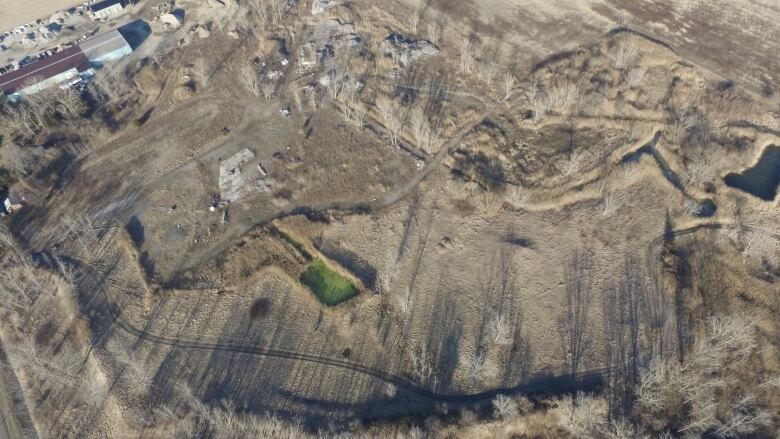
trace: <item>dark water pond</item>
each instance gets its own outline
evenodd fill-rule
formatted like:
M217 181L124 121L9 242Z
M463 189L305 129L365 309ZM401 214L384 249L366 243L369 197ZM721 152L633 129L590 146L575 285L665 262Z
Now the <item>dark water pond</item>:
M758 162L752 167L741 173L731 173L725 176L724 180L727 185L742 190L767 201L773 201L777 193L778 184L780 184L780 147L772 145L767 147Z

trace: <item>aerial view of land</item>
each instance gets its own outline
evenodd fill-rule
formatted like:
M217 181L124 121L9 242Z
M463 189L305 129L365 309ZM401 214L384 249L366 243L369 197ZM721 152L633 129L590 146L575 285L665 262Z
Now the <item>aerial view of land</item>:
M779 438L780 428L780 3L773 0L110 0L93 2L0 0L0 394L0 438Z

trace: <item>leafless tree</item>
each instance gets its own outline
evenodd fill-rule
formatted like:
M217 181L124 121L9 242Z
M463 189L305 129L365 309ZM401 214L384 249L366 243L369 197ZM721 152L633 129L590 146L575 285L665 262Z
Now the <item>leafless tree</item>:
M627 182L633 181L636 176L637 166L636 162L628 162L621 165L623 172L624 181Z
M432 21L427 24L427 38L432 44L437 45L441 34L441 27L439 23L435 21Z
M299 112L302 111L302 100L300 90L295 84L296 83L291 83L290 86L290 91L292 95L294 101Z
M687 180L689 184L696 184L707 178L709 172L710 166L707 159L703 157L698 157L690 162L686 168Z
M565 176L571 176L579 172L580 166L582 159L582 154L580 150L572 150L569 155L568 159L564 165L563 171Z
M601 215L606 217L612 215L616 211L619 206L619 200L617 196L613 190L607 187L602 188L602 204Z
M619 70L627 70L634 66L638 58L639 52L635 45L629 39L622 39L610 53L609 57L614 67Z
M209 78L207 62L204 58L198 58L195 62L193 66L193 72L198 81L201 86L205 88L208 84Z
M761 257L773 256L777 245L777 240L764 232L757 230L748 230L743 233L741 238L742 250L743 255Z
M560 325L569 361L569 373L574 378L578 372L583 353L590 345L589 332L589 319L591 303L591 272L593 268L593 258L591 254L580 250L574 250L567 264L565 273L566 277L564 312Z
M392 399L396 396L397 392L397 386L391 383L386 383L384 386L383 392L384 394L387 398Z
M657 360L643 372L636 393L637 414L642 421L656 431L675 430L681 434L700 434L711 431L717 437L736 437L749 435L769 425L771 421L768 410L776 396L768 394L759 399L757 392L761 382L755 379L755 371L749 366L751 357L758 347L756 326L752 319L741 316L714 316L707 319L704 334L698 341L685 361L681 362L677 359Z
M684 204L684 208L686 215L691 216L699 216L704 208L701 203L694 199L688 198Z
M312 107L313 111L316 111L318 107L319 94L316 86L311 85L307 87L306 86L305 91L309 102Z
M504 99L505 101L509 99L511 95L517 81L516 76L511 72L506 72L503 77L504 93Z
M422 11L418 8L413 8L412 12L410 16L409 21L410 30L412 34L417 34L420 22L422 18Z
M489 323L489 330L491 334L493 343L497 345L508 345L512 343L511 332L506 317L499 314L495 314Z
M287 3L287 0L269 0L272 14L273 22L276 26L278 24L282 21L285 11L284 7Z
M475 61L473 53L474 49L473 45L475 45L471 39L467 39L461 44L460 49L460 65L460 72L464 74L470 74L472 71L473 65Z
M244 62L239 69L239 77L244 86L246 87L250 94L256 97L260 97L261 88L259 74L253 65L249 62Z
M105 71L100 73L96 74L93 81L98 90L99 94L103 96L107 101L123 94L128 87L128 84L122 75L111 75Z
M467 365L467 374L473 386L481 387L498 375L498 370L494 362L490 360L482 353L477 353L469 358Z
M261 90L263 95L266 100L270 100L273 96L275 91L275 85L270 81L263 81L262 85L261 86Z
M412 134L419 147L428 154L436 154L439 144L439 137L437 132L431 126L424 112L417 107L410 115Z
M576 105L579 98L579 88L574 84L567 81L563 81L555 84L548 89L544 96L544 106L538 110L543 114L551 110L563 114L569 112Z
M496 65L496 58L491 58L490 60L478 62L477 65L478 76L485 84L485 85L489 87L495 75Z
M493 399L492 403L494 411L494 417L503 420L510 420L518 415L518 404L509 397L499 394Z
M529 199L529 194L527 190L521 186L517 185L513 185L509 187L509 202L514 208L519 209L527 206Z
M393 146L397 146L405 121L402 106L384 95L377 98L376 105L379 112L383 120Z
M347 82L347 76L342 72L338 66L336 66L329 70L327 74L327 80L326 87L332 100L336 100L338 99Z
M426 341L422 341L420 345L415 349L411 349L407 351L407 359L412 375L421 382L426 382L431 376L433 372L433 361Z
M646 75L646 68L642 67L637 68L633 68L628 72L627 79L628 85L631 87L635 87L640 85L644 79Z
M604 437L605 430L608 424L605 399L586 394L579 393L575 396L569 395L564 396L557 401L558 419L559 425L567 430L574 437L583 439L587 438Z
M152 384L154 376L154 372L147 369L144 363L137 357L135 353L129 352L125 350L121 350L117 353L115 358L123 364L125 374L131 379L134 384L134 389L140 392L144 391Z

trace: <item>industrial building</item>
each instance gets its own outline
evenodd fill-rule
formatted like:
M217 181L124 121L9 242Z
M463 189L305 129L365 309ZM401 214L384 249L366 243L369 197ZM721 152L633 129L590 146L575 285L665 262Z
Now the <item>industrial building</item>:
M74 46L58 52L52 55L25 65L16 70L0 75L0 91L7 95L32 94L49 87L69 82L91 68L90 62L79 46Z
M120 13L124 10L124 0L103 0L88 6L89 10L89 15L94 19L104 19Z
M85 41L79 45L70 47L48 56L23 66L16 70L0 75L0 92L13 98L17 98L21 95L35 93L45 88L53 86L66 84L83 79L90 76L94 73L93 68L99 68L105 63L117 60L131 53L133 49L119 31L113 30Z
M118 60L131 53L132 49L128 42L118 30L113 30L85 41L80 44L81 49L89 60L93 67L100 67L105 63Z

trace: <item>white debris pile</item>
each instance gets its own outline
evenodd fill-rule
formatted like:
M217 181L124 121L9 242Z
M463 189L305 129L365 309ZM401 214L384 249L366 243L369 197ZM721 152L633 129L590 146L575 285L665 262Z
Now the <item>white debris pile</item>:
M380 44L380 49L383 54L391 57L394 61L406 64L416 61L423 58L435 55L440 51L434 44L426 40L407 38L402 35L396 33L392 33Z
M164 14L159 17L159 20L163 28L174 30L180 28L182 24L183 20L183 13L178 13L174 12Z
M335 0L312 0L311 11L313 15L318 15L335 6Z
M345 23L337 19L330 19L316 26L312 32L306 44L302 45L302 49L299 55L299 65L302 67L310 67L319 63L325 62L328 58L334 58L341 50L357 47L364 43L364 39L356 33L353 25L349 23Z

